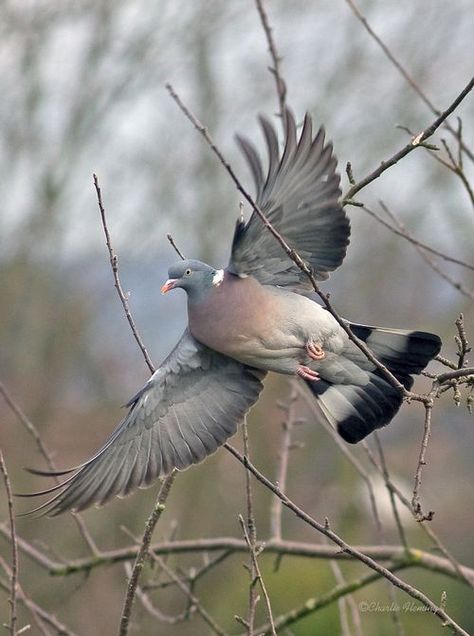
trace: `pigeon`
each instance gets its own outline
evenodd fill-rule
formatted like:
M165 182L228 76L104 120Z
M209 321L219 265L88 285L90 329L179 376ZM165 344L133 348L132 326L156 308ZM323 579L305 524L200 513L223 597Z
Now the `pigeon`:
M205 459L231 437L261 393L266 373L273 372L301 378L314 397L321 417L326 419L348 443L355 443L391 421L402 404L403 395L358 348L329 311L309 297L310 281L287 255L254 211L246 223L241 217L236 223L229 265L221 270L197 260L183 260L170 267L162 293L182 288L187 296L188 327L171 353L138 393L127 404L129 411L102 447L88 461L74 468L58 472L32 471L39 475L66 477L59 484L30 496L53 494L47 501L33 511L52 516L68 511L79 511L93 505L102 505L114 496L125 496L176 470L182 470ZM316 280L324 281L342 263L349 243L350 224L340 202L341 192L336 158L321 126L314 136L311 116L307 113L299 135L294 115L287 109L284 119L285 139L282 153L274 126L265 116L259 118L268 156L267 171L253 143L237 135L237 141L250 170L256 190L256 204L293 249L307 262ZM442 344L438 336L430 333L373 327L347 322L354 334L361 339L407 390L411 388L414 379L438 353Z

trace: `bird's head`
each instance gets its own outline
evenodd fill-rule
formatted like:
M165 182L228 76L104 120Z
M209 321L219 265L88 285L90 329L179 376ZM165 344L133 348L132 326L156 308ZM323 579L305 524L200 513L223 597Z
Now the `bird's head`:
M197 260L182 260L170 267L168 271L168 279L160 289L163 294L175 288L181 288L185 290L191 300L199 301L212 288L220 285L224 277L224 270L218 270L204 263Z

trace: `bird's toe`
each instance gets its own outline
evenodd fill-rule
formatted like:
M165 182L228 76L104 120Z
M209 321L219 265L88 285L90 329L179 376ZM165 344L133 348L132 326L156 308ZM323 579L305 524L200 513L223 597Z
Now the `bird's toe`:
M320 379L320 377L318 373L310 368L304 365L300 365L297 369L296 374L300 377L306 380L315 381L321 380Z
M323 360L326 356L326 355L321 346L313 341L309 341L306 345L306 350L310 358L317 361Z

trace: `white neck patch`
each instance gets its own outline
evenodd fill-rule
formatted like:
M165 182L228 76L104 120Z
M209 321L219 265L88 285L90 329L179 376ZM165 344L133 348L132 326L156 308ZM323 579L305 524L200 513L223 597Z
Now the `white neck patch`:
M213 277L212 282L213 286L218 286L223 282L224 278L224 271L225 270L221 269L216 271Z

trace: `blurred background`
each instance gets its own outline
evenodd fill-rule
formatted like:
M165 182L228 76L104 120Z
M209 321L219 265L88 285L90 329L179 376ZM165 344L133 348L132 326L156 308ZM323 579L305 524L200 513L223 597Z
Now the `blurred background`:
M246 185L252 184L232 136L243 132L263 148L255 115L278 111L266 40L253 1L220 2L73 0L10 1L0 5L0 290L0 377L53 451L56 464L66 467L81 462L99 446L121 417L121 406L148 378L147 368L132 336L115 292L91 175L97 172L122 279L136 322L155 365L172 349L186 323L184 295L160 296L159 289L176 257L165 236L170 232L185 255L225 266L240 196L208 148L163 88L168 80L208 129ZM436 118L358 22L345 1L272 1L267 8L288 89L288 102L300 121L307 110L333 141L345 192L349 186L344 168L348 160L358 181L410 140L403 126L417 134ZM455 360L454 321L463 311L468 335L474 340L473 300L432 270L412 245L389 231L359 208L347 207L352 223L352 240L344 265L324 286L340 314L356 322L433 331L444 339L443 355ZM405 0L359 1L368 21L440 111L446 109L472 76L474 17L471 0ZM310 515L331 520L331 527L352 544L399 543L384 488L376 488L384 533L377 533L363 482L302 402L298 407L306 421L294 434L300 446L290 456L288 492ZM419 148L356 196L379 214L381 199L417 238L459 259L474 263L474 210L462 180ZM422 506L436 511L432 525L460 562L474 567L474 440L473 421L463 402L457 408L448 392L437 402L422 489ZM237 516L246 509L243 469L223 449L203 464L179 475L154 538L191 538L241 535ZM19 576L25 592L79 634L115 634L127 578L121 565L93 570L91 574L54 578L22 555ZM336 583L328 562L286 557L275 573L273 557L261 556L262 566L276 616L331 588ZM228 633L242 632L233 615L245 615L249 587L242 554L230 557L198 585L195 593ZM83 515L100 549L112 549L132 542L121 526L139 536L157 493L157 486ZM392 477L410 498L423 427L423 407L412 403L381 435ZM267 475L275 477L282 417L276 403L289 395L285 378L270 377L263 397L249 418L252 458ZM0 397L0 440L15 492L42 489L43 481L22 471L24 466L45 467L34 443ZM70 515L55 519L18 519L18 533L58 561L89 554ZM474 630L473 591L442 576L413 569L401 575L438 601L443 590L448 592L448 609L466 629ZM160 624L136 602L131 634L208 634L199 618L176 625ZM295 635L340 633L339 610L336 603L291 627ZM445 633L440 621L419 611L400 615L408 635L429 627L433 634ZM362 615L363 634L395 634L392 616L374 613ZM288 513L283 513L284 538L317 542L322 539ZM268 537L271 496L255 485L258 536ZM466 146L474 147L472 95L459 108ZM436 261L463 289L474 289L473 271ZM170 615L184 606L179 593L166 591L153 598ZM381 582L360 592L356 600L388 600L388 587ZM412 545L431 549L416 523L407 517L404 524ZM183 568L203 563L199 555L170 558L170 565ZM456 141L443 129L431 140L439 147L445 137L456 155ZM358 563L342 564L347 579L366 572ZM9 597L0 590L0 620L7 621ZM465 176L473 182L473 163L465 156ZM9 544L0 536L0 554L9 560ZM363 449L352 449L370 473ZM415 387L425 391L431 384L422 378ZM20 626L31 619L20 610ZM2 488L0 514L6 518Z

